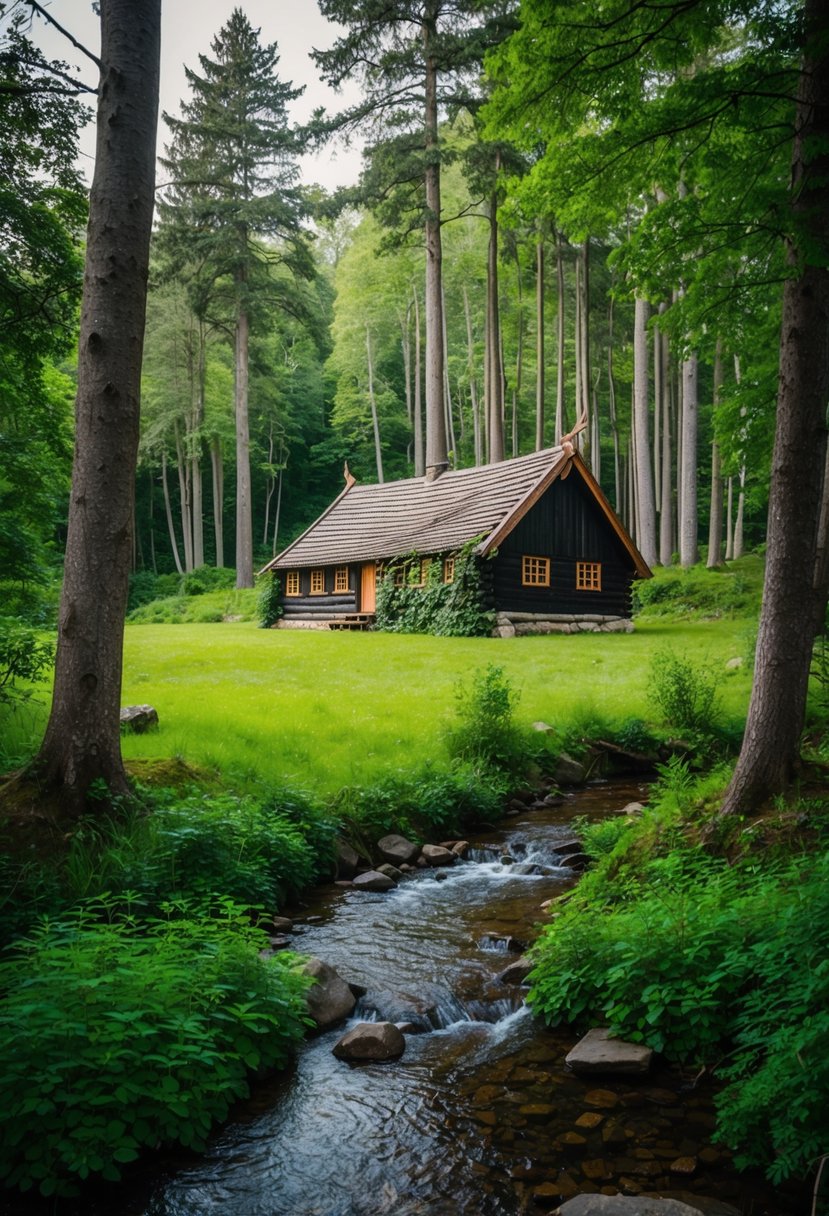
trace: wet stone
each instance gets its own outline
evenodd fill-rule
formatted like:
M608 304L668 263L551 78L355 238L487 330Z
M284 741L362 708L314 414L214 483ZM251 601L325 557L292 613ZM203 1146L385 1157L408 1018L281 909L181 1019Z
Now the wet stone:
M696 1157L692 1156L683 1156L673 1161L670 1166L670 1172L675 1175L692 1176L696 1171L698 1162Z
M644 1075L650 1068L653 1052L650 1048L611 1037L608 1028L597 1027L590 1030L566 1056L565 1062L577 1075Z
M619 1102L619 1095L613 1092L603 1089L595 1089L588 1092L583 1099L588 1106L596 1107L602 1109L613 1109Z
M478 1123L488 1126L494 1126L497 1122L497 1117L494 1111L488 1110L475 1111L473 1116Z
M529 1121L546 1121L550 1119L555 1112L555 1107L551 1105L537 1103L539 1104L527 1104L519 1108L519 1114Z
M570 1131L565 1133L560 1138L561 1143L570 1146L577 1146L587 1144L587 1138L584 1136L578 1133Z
M634 1133L623 1125L616 1119L612 1119L602 1128L602 1142L611 1145L619 1145L627 1143L628 1140L633 1138Z
M649 1101L661 1106L670 1106L677 1102L677 1096L673 1091L662 1088L652 1087L641 1091L643 1097Z
M600 1125L604 1121L605 1116L597 1112L585 1112L575 1120L575 1126L585 1128L592 1129Z
M358 875L353 880L351 885L356 889L373 892L384 892L389 890L396 885L393 879L384 874L377 871L369 871Z
M586 1178L596 1181L601 1181L612 1177L612 1172L608 1164L604 1159L599 1158L582 1161L581 1168Z
M561 1197L561 1193L556 1183L547 1181L542 1183L533 1189L533 1200L538 1204L545 1207L550 1206L554 1203L558 1202Z

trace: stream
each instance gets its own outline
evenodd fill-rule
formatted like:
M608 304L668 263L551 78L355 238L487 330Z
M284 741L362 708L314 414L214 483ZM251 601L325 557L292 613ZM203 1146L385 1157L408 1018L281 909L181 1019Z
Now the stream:
M644 795L644 786L595 785L572 796L564 807L528 812L472 842L468 858L447 871L421 870L384 895L327 887L295 915L295 947L333 965L346 980L367 989L348 1023L306 1042L292 1068L236 1109L234 1121L215 1134L205 1155L158 1181L140 1216L509 1216L542 1211L579 1192L692 1192L726 1201L742 1212L778 1216L796 1210L757 1177L736 1174L726 1151L710 1141L714 1123L712 1094L678 1069L659 1068L644 1082L586 1081L571 1074L562 1063L576 1036L545 1029L523 1003L521 990L507 987L496 979L545 917L539 905L573 885L572 871L563 868L555 845L572 835L572 816L601 817ZM349 1064L335 1059L331 1049L349 1026L372 1018L414 1022L425 1032L407 1035L405 1055L394 1063Z

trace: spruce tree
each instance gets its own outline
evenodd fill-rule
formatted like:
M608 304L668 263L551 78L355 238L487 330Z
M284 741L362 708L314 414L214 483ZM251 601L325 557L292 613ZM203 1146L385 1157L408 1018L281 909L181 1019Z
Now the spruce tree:
M245 14L237 8L212 42L212 57L199 55L200 72L185 69L192 97L182 104L182 119L164 115L173 135L164 164L172 179L160 207L163 222L162 247L172 264L189 282L195 307L201 315L227 316L234 335L236 446L236 586L253 587L253 549L248 392L250 332L258 323L258 301L290 293L289 282L313 277L313 264L302 225L305 208L298 184L297 158L302 147L298 130L289 123L287 105L303 92L277 77L279 57L276 43L263 46ZM285 267L289 275L275 275L277 266Z

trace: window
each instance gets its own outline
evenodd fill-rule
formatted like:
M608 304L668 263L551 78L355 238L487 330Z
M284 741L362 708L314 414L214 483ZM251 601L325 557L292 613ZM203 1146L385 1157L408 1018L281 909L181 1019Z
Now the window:
M348 566L343 566L335 568L334 579L334 593L347 593L349 589Z
M522 559L522 585L532 587L548 587L550 583L550 559L545 557L525 556Z
M286 596L300 596L300 576L298 571L290 571L286 573L285 592Z
M601 564L594 562L576 562L576 590L601 591Z
M419 588L425 586L428 579L431 559L415 559L408 565L406 581L408 586Z
M325 573L323 569L313 569L310 575L310 595L320 595L325 593Z
M405 565L400 564L393 567L393 582L395 587L400 587L405 586L407 569Z
M443 584L450 584L454 582L455 572L455 559L452 557L445 559L443 565Z

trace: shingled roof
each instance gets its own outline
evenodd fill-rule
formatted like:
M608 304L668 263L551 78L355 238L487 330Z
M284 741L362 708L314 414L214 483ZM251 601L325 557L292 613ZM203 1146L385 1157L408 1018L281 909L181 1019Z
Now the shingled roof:
M477 537L483 537L477 551L484 555L507 534L553 480L575 463L639 566L647 568L578 454L573 458L559 446L494 464L445 472L434 481L414 478L379 484L361 485L351 481L333 503L301 536L272 560L264 569L308 568L332 564L360 563L414 553L429 555L453 550Z

